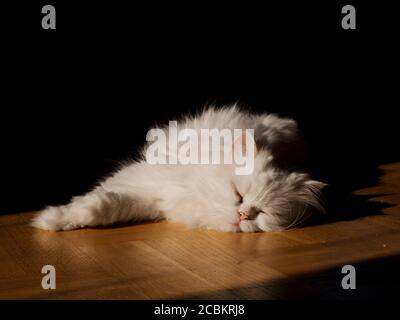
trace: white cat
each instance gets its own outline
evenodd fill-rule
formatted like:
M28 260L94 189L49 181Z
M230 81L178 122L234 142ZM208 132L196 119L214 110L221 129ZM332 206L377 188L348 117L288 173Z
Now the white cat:
M297 170L304 150L302 138L295 121L268 114L251 114L243 111L235 105L221 109L209 108L194 117L188 117L178 123L178 130L189 128L199 131L203 129L254 129L255 152L253 172L249 175L236 175L233 164L150 164L145 157L149 142L143 150L141 160L126 165L101 183L92 191L82 196L74 197L69 204L56 207L48 207L36 215L32 222L33 227L49 230L68 230L85 227L110 225L119 222L168 219L183 223L187 226L234 232L240 231L247 232L279 230L295 226L307 219L313 210L323 211L318 195L324 184L310 179L308 175ZM167 127L161 129L167 133Z

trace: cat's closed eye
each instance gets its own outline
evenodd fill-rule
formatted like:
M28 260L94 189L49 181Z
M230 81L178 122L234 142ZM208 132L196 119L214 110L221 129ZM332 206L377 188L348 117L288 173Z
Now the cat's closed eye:
M236 188L235 191L235 192L238 198L238 204L241 204L243 201L243 197L237 190Z

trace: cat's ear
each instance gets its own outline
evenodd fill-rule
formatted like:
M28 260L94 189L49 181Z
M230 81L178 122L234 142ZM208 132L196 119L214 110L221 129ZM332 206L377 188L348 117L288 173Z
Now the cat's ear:
M254 150L254 154L257 153L257 147L254 138L254 133L255 132L247 130L243 131L239 134L234 135L234 139L233 144L234 150L238 150L243 153L252 152L252 150Z
M309 180L305 182L305 185L311 190L317 193L321 191L321 190L327 186L329 185L320 181L314 180Z

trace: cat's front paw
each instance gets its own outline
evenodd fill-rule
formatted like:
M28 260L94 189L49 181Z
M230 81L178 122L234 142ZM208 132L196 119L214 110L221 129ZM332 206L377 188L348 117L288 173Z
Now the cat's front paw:
M243 232L255 232L259 231L259 229L256 224L255 221L256 220L242 220L239 225L240 230Z
M211 228L214 229L215 229L219 231L226 232L239 232L240 230L239 225L237 224L223 224L225 225L221 225L216 228Z

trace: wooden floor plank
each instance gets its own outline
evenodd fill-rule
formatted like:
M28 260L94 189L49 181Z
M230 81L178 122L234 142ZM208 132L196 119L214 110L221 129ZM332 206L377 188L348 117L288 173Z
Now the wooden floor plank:
M400 263L400 183L400 163L381 166L382 176L377 185L354 191L355 195L370 196L369 201L388 204L378 215L368 215L352 220L335 222L279 232L246 234L223 233L204 230L191 230L179 224L164 221L152 223L88 229L56 233L34 229L28 225L33 213L0 216L0 299L167 299L190 298L229 299L276 299L323 295L329 297L333 295L343 297L344 293L338 292L341 266L351 263L363 269L379 270L381 277L389 279L387 283L400 289L396 268ZM44 290L41 286L41 268L48 264L55 266L57 274L57 290ZM370 294L377 280L364 280L365 292L359 290L361 297Z

